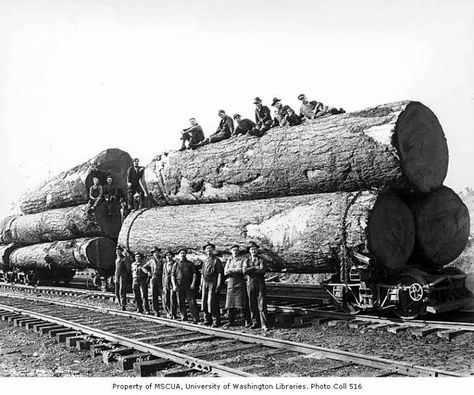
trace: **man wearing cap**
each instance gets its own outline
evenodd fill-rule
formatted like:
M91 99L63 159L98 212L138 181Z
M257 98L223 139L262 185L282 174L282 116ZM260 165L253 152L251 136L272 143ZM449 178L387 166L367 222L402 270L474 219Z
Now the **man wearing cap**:
M254 98L254 103L256 106L255 114L256 124L255 130L257 137L261 137L264 133L270 129L273 122L271 115L270 110L267 106L262 105L262 100L258 97Z
M221 261L214 253L215 249L215 245L209 242L203 248L206 254L206 257L203 262L202 267L201 288L202 294L201 298L202 302L202 310L205 315L204 325L212 325L212 327L216 327L220 326L220 310L218 296L218 292L222 284L223 276L223 267Z
M107 178L107 183L103 187L103 194L107 209L107 215L110 216L114 215L114 207L117 208L120 197L120 191L118 187L113 183L113 179L110 175Z
M244 135L246 134L255 135L255 129L256 125L252 120L245 118L243 120L239 114L235 114L233 117L237 124L233 135L236 136L240 134Z
M126 310L127 299L126 298L126 294L128 278L130 273L130 264L129 260L124 256L123 247L117 246L116 251L115 270L114 277L115 287L115 291L116 299L122 310Z
M142 181L144 174L144 167L139 166L139 159L136 157L133 161L133 166L130 167L127 172L128 199L129 209L132 210L143 208L144 192L142 185ZM135 195L138 195L138 208L135 202Z
M174 256L170 250L165 253L165 261L163 267L162 287L163 291L162 298L163 308L165 312L168 319L177 319L177 303L176 292L173 291L172 276L172 270L175 263Z
M182 130L181 135L182 145L179 151L182 151L186 149L185 143L188 142L188 149L193 149L199 146L199 145L204 139L204 135L202 127L198 124L195 118L190 118L191 127Z
M288 121L289 111L291 111L294 115L294 110L293 110L287 105L282 105L281 100L275 97L272 103L272 107L275 107L275 113L274 120L272 126L272 127L279 126L284 126L289 125Z
M301 101L300 112L300 118L312 119L321 117L327 115L341 114L346 112L342 108L338 109L334 107L325 106L323 103L316 101L309 101L304 94L300 94L297 99Z
M252 324L250 328L253 329L257 328L261 325L262 330L267 331L267 314L266 289L264 276L266 272L266 263L258 253L258 245L252 241L248 248L250 256L246 258L243 264L243 272L247 277L247 288L251 318Z
M135 259L131 266L132 276L132 286L134 294L138 312L143 313L150 314L149 304L148 297L148 273L144 267L145 265L142 254L136 251L135 255Z
M196 272L194 263L188 260L186 256L187 252L186 249L181 248L178 253L178 259L172 269L171 279L173 286L173 291L176 292L177 296L178 307L180 311L182 321L187 321L186 303L184 302L187 300L193 319L193 323L198 324L199 322L199 310L197 305L195 296L196 282Z
M158 299L162 297L163 264L163 261L161 255L161 249L155 246L151 252L153 257L144 265L144 270L146 270L150 278L151 291L152 295L152 307L156 314L156 316L159 316L159 304Z
M232 257L228 258L224 270L224 274L227 279L226 310L227 308L229 321L226 326L230 326L234 325L236 316L243 311L247 327L250 320L249 314L247 292L245 278L243 272L243 265L245 257L240 254L239 246L234 244L231 248Z

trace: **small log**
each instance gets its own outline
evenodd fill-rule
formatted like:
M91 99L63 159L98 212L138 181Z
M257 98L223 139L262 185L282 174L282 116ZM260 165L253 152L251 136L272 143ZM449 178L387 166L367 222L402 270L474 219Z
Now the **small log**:
M4 244L11 243L15 243L19 245L28 245L47 242L87 237L102 236L107 236L113 238L117 238L121 225L121 220L119 207L118 203L112 205L113 211L113 215L107 215L107 209L105 204L100 204L96 209L93 214L88 215L86 211L87 205L55 209L46 211L40 213L23 215L10 217L0 223L0 242Z
M351 251L366 251L375 258L377 263L389 269L397 269L403 266L412 252L414 241L414 223L412 215L407 205L393 194L374 191L364 191L355 193L334 193L223 203L157 207L133 212L126 218L119 235L119 244L135 252L147 252L154 246L177 251L181 248L188 248L193 254L201 254L203 245L212 240L220 250L227 250L234 242L244 247L251 241L255 241L260 245L272 271L284 270L303 273L336 272L343 255Z
M233 201L315 193L362 190L384 186L392 188L413 189L425 193L441 186L447 172L448 152L445 136L438 120L431 110L419 102L404 101L377 106L361 111L315 119L293 127L280 127L269 130L263 137L241 136L195 149L165 153L154 158L145 170L145 178L149 191L158 205L188 204Z
M416 239L414 251L411 261L416 264L422 264L429 267L439 268L451 262L463 252L467 245L470 233L470 220L469 211L467 207L456 193L448 187L443 186L439 189L426 195L414 196L407 197L407 202L411 209L414 215L416 230Z
M79 269L94 268L105 274L111 274L114 268L115 252L115 242L108 238L100 237L94 238L86 238L38 244L19 248L12 252L10 256L10 262L11 266L24 271L31 270L48 270Z
M20 201L20 207L22 212L26 214L36 213L56 208L69 207L87 203L88 199L89 189L93 182L93 177L98 177L103 186L106 182L106 177L110 175L122 193L126 193L126 176L128 168L132 165L132 160L129 154L121 150L115 149L107 149L88 161L45 181L26 193Z

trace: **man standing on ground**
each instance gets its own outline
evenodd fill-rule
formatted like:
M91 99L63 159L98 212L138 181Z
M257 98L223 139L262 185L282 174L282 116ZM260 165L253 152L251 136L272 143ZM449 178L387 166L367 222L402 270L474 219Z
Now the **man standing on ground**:
M138 312L143 313L150 314L149 304L148 297L148 285L147 281L148 279L147 272L144 268L145 262L143 261L143 257L141 253L137 252L135 254L135 259L131 266L132 276L132 286L134 294Z
M163 278L162 282L163 286L163 291L162 298L163 308L166 314L166 318L171 319L176 319L177 311L177 298L176 294L173 290L172 277L172 270L175 263L174 256L170 250L165 253L165 261L163 267Z
M215 244L209 243L202 247L206 254L206 257L203 262L202 267L201 289L202 293L202 310L205 315L204 325L212 325L212 327L216 327L220 326L220 309L218 297L218 292L221 286L223 278L223 268L220 259L215 256Z
M185 249L180 249L178 253L179 255L177 262L173 266L171 278L173 286L173 290L177 295L177 299L182 321L187 321L186 303L184 302L187 300L193 319L193 323L199 323L199 310L197 305L195 296L196 282L196 272L194 263L188 260L186 256L187 252Z
M144 192L142 186L142 181L144 174L144 167L139 167L139 159L135 158L133 161L133 165L128 170L127 175L128 197L129 210L134 210L139 209L143 207ZM139 197L138 200L138 208L135 204L135 196L137 193Z
M128 259L124 255L122 246L117 246L116 250L115 271L114 277L115 287L115 291L116 299L122 310L126 310L126 306L127 302L126 295L128 278L130 273L130 268Z
M144 268L148 273L150 277L150 281L152 297L152 307L155 312L156 316L159 316L159 304L158 299L162 297L163 265L163 261L161 255L161 249L155 246L151 252L153 257L144 265Z
M179 151L182 151L186 149L185 143L188 142L188 149L193 149L199 146L199 145L204 139L204 135L202 127L197 123L195 118L190 118L190 122L191 126L187 129L183 129L181 138L182 142L182 145Z

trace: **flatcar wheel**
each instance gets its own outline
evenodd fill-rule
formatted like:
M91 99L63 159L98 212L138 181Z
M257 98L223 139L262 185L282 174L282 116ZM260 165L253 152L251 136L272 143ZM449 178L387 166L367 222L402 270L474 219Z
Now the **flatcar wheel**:
M409 287L408 291L403 295L395 309L395 314L400 318L408 320L413 319L422 314L426 311L425 292L423 287L427 283L421 275L414 271L415 272L410 272L404 273L397 277L394 283L403 286Z

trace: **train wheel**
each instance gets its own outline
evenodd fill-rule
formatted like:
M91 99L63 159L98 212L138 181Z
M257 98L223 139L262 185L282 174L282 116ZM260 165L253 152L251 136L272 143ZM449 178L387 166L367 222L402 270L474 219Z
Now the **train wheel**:
M402 294L402 295L395 310L395 314L402 319L413 319L420 315L424 314L426 310L425 293L423 286L427 284L421 274L416 271L411 271L402 274L396 278L394 284L409 287L407 292Z

